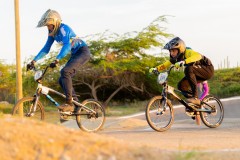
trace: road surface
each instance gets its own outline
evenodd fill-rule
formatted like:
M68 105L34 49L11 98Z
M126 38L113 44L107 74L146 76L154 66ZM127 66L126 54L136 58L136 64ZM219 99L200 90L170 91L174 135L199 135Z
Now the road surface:
M240 153L240 97L232 97L234 98L223 99L221 100L224 106L225 113L223 123L217 128L210 128L206 127L203 123L199 126L194 123L196 122L186 115L183 108L179 108L175 109L175 118L174 122L172 126L168 131L162 132L157 132L151 129L148 125L145 119L145 114L141 113L124 117L111 118L107 117L106 122L102 131L98 132L98 134L113 137L117 139L131 143L140 145L144 145L168 151L184 151L188 152L191 151L214 152L231 152ZM64 124L68 127L74 128L78 128L75 121L70 121Z

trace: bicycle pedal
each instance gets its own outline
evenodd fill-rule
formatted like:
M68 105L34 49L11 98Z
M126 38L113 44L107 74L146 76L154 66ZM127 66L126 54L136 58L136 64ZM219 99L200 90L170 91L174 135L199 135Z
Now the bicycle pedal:
M188 116L192 117L195 117L195 115L193 111L187 111L185 112Z
M70 120L68 116L64 115L62 116L60 116L60 122L63 123Z
M63 123L69 121L68 119L61 119L60 117L60 123Z

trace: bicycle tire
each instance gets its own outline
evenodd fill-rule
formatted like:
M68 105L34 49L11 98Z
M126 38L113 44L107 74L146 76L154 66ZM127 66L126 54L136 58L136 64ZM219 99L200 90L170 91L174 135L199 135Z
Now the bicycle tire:
M200 114L202 121L207 127L211 128L215 128L221 125L222 122L224 117L224 109L222 104L220 100L216 97L212 95L208 95L203 99L203 103L204 102L211 106L213 108L211 108L208 106L203 104L202 107L204 109L212 109L215 111L213 112L200 112Z
M164 108L161 106L163 97L161 96L154 96L149 102L146 107L145 113L146 119L149 125L152 129L156 131L161 132L168 130L172 125L174 121L174 112L173 107L170 101L168 100L166 103L166 108Z
M79 109L80 115L76 115L76 120L78 125L81 130L88 132L95 132L100 130L103 126L105 122L105 110L101 103L100 102L93 99L87 99L82 102L82 106L83 105L95 111L96 111L97 114L92 114L83 109Z
M30 115L32 116L29 116L29 113L32 113L32 111L33 107L32 109L34 103L33 103L35 99L35 97L25 97L19 100L18 101L15 105L12 110L12 115L16 117L23 117L39 120L44 120L45 116L44 108L41 102L39 101L38 100L37 107L37 108L35 112L33 112L35 113ZM20 110L21 107L23 111L23 115L21 115Z

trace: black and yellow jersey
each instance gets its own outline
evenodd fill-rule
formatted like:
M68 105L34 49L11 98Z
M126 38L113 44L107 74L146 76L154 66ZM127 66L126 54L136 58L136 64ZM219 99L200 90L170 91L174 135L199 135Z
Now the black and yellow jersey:
M183 53L182 58L178 59L175 63L182 60L186 62L185 63L186 65L190 65L196 63L198 64L196 65L212 65L210 60L204 56L199 53L195 51L190 48L186 48L185 52ZM173 64L174 64L174 62L173 62L170 57L170 60L165 61L164 63L156 67L159 70L157 71L162 71L164 70Z

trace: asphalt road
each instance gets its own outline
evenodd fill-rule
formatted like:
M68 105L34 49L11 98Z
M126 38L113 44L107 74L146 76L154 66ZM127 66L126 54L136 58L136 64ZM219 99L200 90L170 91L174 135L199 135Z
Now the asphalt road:
M183 108L175 108L175 119L173 124L171 128L164 132L157 132L151 129L148 125L145 119L145 113L141 113L124 117L110 118L107 117L103 130L98 132L98 134L104 135L116 138L120 140L135 144L144 145L151 147L168 151L192 151L194 150L206 152L236 152L240 153L240 97L235 97L228 99L223 99L221 100L224 106L224 119L221 125L217 128L210 128L206 127L203 123L199 126L194 123L196 122L186 115ZM69 122L64 124L68 127L73 128L78 128L73 120Z

